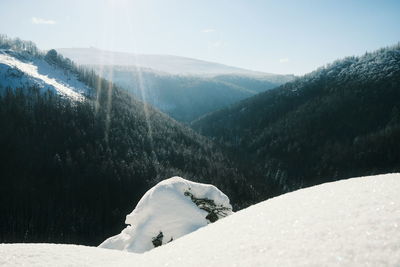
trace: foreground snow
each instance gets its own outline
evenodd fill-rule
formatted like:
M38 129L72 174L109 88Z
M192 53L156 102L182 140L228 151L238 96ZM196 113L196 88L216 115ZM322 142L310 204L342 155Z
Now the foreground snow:
M0 85L4 88L24 88L34 86L36 86L43 91L50 90L62 96L75 100L82 100L86 94L91 90L74 76L64 70L48 64L45 60L32 57L32 56L18 54L10 50L0 50Z
M200 229L173 242L144 254L137 254L90 247L62 245L23 245L19 244L9 245L0 245L0 265L19 266L23 265L52 266L60 265L91 266L311 266L400 266L400 174L389 174L351 179L317 186L290 193L258 204L236 213L220 221Z
M206 207L198 207L191 198L211 200L216 206L224 209L221 213L214 213L219 219L228 215L232 214L232 208L229 202L229 198L214 186L208 184L204 184L192 182L179 177L174 177L166 180L159 183L148 191L141 199L132 213L127 215L125 223L130 225L119 234L104 241L99 247L141 253L153 249L157 245L162 245L174 240L205 226L214 220L208 219L209 214Z

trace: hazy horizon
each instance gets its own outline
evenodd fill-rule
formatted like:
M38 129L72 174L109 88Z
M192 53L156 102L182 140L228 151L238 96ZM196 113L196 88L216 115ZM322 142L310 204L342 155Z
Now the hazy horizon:
M302 75L337 59L353 55L358 55L384 47L393 45L400 41L399 17L400 1L296 1L292 0L278 1L254 1L232 0L208 1L176 0L167 1L155 0L121 0L55 1L45 0L33 1L23 0L19 1L3 0L0 4L0 32L9 36L34 41L40 49L80 47L84 48L93 47L104 50L141 54L172 55L198 59L251 70L270 73Z

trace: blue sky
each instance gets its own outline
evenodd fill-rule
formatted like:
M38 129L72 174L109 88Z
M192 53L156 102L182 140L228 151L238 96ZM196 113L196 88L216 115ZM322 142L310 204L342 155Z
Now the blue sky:
M42 49L65 47L95 47L110 50L151 54L169 54L197 58L265 72L304 74L336 59L351 55L359 55L400 41L400 1L396 0L357 0L303 0L283 0L279 1L255 0L63 0L0 0L0 33L33 41Z

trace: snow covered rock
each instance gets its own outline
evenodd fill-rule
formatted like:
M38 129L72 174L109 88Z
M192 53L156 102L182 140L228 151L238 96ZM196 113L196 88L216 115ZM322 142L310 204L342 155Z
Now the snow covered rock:
M125 223L130 225L119 234L104 241L99 247L141 253L170 242L233 213L228 197L214 186L206 184L197 183L186 180L180 177L173 177L159 183L148 191L141 199L132 213L127 215Z

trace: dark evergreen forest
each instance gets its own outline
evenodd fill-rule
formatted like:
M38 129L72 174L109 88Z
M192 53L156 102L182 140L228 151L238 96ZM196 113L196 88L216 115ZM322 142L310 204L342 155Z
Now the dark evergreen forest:
M214 184L228 195L236 209L254 203L256 197L250 184L223 151L206 138L141 102L135 100L130 94L99 77L92 71L78 67L52 50L45 54L38 52L31 43L20 41L8 45L3 43L3 47L12 48L16 51L43 58L49 62L68 71L93 88L86 101L75 102L52 93L40 93L39 88L1 89L0 100L0 242L49 242L97 245L110 236L119 233L124 226L125 215L132 211L138 201L147 190L161 180L177 175L196 181Z
M163 179L177 175L196 181L215 184L231 197L232 202L237 208L254 201L249 185L231 161L217 148L211 142L156 111L149 109L147 117L152 129L150 134L142 103L133 103L129 96L118 90L113 91L112 106L108 109L102 102L97 112L95 105L87 102L81 103L72 103L52 94L41 95L32 88L28 94L24 91L9 91L0 98L0 162L0 210L1 215L0 242L55 242L97 245L107 237L117 233L122 229L125 215L132 211L140 197L153 185Z
M352 177L400 171L400 44L357 57L350 57L337 61L294 81L246 100L227 108L204 117L193 123L193 127L201 134L208 136L227 147L236 158L238 166L246 171L246 177L253 177L252 182L268 188L271 184L278 185L278 191L286 192L320 183Z

